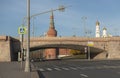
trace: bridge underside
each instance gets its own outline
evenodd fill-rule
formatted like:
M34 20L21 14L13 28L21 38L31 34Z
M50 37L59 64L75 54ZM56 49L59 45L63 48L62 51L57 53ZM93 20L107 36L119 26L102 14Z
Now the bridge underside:
M49 44L45 45L41 45L33 47L30 48L30 51L33 51L41 49L54 48L63 48L72 49L76 50L85 51L85 47L88 47L86 46L80 45L76 45L70 44L72 45L68 44ZM90 47L90 52L93 53L99 53L103 52L103 50L98 48Z

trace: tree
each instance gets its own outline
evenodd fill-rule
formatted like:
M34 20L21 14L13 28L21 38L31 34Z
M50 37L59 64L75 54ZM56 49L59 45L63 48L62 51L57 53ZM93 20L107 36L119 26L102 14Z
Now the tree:
M73 55L79 55L81 52L78 50L71 49L70 53Z

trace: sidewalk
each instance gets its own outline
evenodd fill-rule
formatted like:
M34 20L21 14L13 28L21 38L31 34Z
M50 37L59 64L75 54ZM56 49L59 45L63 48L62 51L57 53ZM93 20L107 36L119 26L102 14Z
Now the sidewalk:
M23 67L22 67L20 62L0 62L0 78L39 78L39 76L37 72L38 71L24 72L24 64L23 62ZM33 66L32 65L32 67L33 67Z

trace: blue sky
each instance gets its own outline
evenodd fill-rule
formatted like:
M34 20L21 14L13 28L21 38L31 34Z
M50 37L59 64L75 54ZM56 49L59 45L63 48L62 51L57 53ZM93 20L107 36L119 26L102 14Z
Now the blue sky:
M54 15L55 27L58 32L58 36L70 36L74 35L79 36L84 36L84 22L82 18L83 17L87 17L86 21L85 19L86 26L85 24L85 28L87 31L91 31L91 33L90 35L94 37L95 35L95 22L98 20L100 23L101 32L103 27L106 27L108 32L109 33L113 35L119 35L120 37L120 0L31 0L31 15L38 13L44 12L49 10L58 8L61 5L68 6L72 6L68 8L66 8L64 12L60 12L58 11L54 12ZM18 32L17 31L19 26L21 26L23 17L27 16L26 15L26 0L0 0L0 35L8 35L16 37L18 36ZM35 17L34 20L34 26L35 36L39 36L43 35L47 31L49 27L50 17L50 13L46 13L48 14L43 14ZM33 19L31 19L31 33L33 30ZM32 32L31 35L32 37Z

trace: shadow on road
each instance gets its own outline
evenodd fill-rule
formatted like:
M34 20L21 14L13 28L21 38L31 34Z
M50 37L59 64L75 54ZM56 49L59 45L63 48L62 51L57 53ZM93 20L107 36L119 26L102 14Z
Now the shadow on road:
M39 78L45 78L45 76L41 73L43 72L37 71L39 76Z

